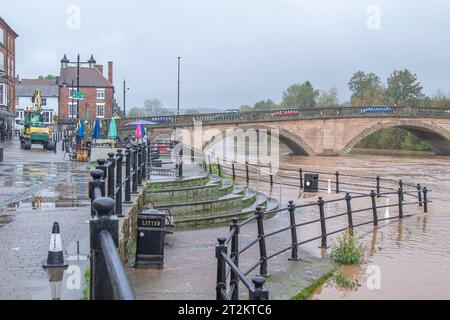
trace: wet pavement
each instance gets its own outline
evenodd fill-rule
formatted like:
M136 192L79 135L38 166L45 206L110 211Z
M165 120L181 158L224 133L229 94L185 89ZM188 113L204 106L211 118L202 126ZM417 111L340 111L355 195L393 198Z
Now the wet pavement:
M77 256L77 242L80 243L80 254L86 255L88 246L88 224L89 214L88 185L89 175L86 165L63 160L62 144L58 144L58 153L43 150L40 146L28 151L20 149L18 139L5 144L5 162L0 165L0 299L52 299L47 273L42 269L42 262L46 259L52 226L55 221L60 223L62 240L66 258ZM70 276L66 271L62 294L64 299L80 299L82 289L77 282L84 283L83 279L71 278L72 286L66 281ZM81 274L87 261L72 261L70 265L79 265ZM69 269L74 275L79 270Z

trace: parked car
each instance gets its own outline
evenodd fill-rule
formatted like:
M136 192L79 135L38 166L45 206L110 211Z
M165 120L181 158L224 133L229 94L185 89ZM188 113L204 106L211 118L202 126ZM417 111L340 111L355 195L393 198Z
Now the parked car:
M14 130L16 135L18 135L24 127L25 124L24 124L23 120L19 119L21 118L17 118L15 121L15 126Z
M275 117L289 117L296 116L300 115L300 111L298 110L279 110L281 111L274 112L272 115Z
M371 106L366 108L365 108L361 110L361 113L391 113L393 109L387 106Z

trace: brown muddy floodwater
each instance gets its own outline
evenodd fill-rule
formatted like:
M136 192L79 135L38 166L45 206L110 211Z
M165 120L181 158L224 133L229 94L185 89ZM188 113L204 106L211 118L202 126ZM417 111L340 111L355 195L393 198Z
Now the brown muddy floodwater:
M344 157L328 158L313 158L293 156L282 158L281 165L295 165L327 172L337 171L359 175L381 176L386 178L401 179L408 182L420 183L432 190L429 213L405 219L401 222L394 221L370 232L356 232L368 250L364 264L358 267L347 267L341 271L351 280L357 281L359 286L352 290L340 288L331 280L314 293L313 299L450 299L450 272L448 268L450 260L450 158L429 156L407 157L349 155ZM375 275L374 270L379 270L379 286L367 285L368 280L373 284L371 276Z
M343 157L324 157L280 156L280 167L293 167L311 171L328 172L338 171L343 173L366 176L380 176L415 184L419 183L431 190L430 198L432 202L429 206L429 213L425 214L416 208L406 209L417 215L400 221L395 220L388 223L382 223L375 229L368 227L356 230L356 235L366 247L366 256L363 264L359 266L342 268L342 273L357 284L353 289L345 289L339 287L332 278L315 292L312 299L450 299L450 272L448 268L450 264L450 157L443 157L428 155L384 156L351 154ZM294 200L297 205L308 200L294 189L283 188L281 193L275 189L268 193L273 197L280 199L283 206L290 200ZM317 245L311 247L311 252L317 249ZM260 191L267 192L264 187L260 187ZM274 217L275 222L281 217ZM393 198L391 203L395 203Z

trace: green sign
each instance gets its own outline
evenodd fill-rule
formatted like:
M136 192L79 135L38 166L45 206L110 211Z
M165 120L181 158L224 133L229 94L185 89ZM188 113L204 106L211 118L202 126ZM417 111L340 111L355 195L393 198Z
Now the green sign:
M84 93L80 92L78 92L74 91L73 93L72 91L72 94L70 98L76 100L83 100L85 96Z

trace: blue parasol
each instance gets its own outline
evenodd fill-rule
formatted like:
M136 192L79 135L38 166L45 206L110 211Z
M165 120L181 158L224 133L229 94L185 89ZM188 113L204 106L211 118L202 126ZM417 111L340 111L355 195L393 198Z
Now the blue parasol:
M100 122L101 121L97 118L95 122L94 128L92 136L93 139L99 139L101 135Z
M84 119L82 119L80 125L78 133L78 137L81 139L83 139L85 136L85 126Z

